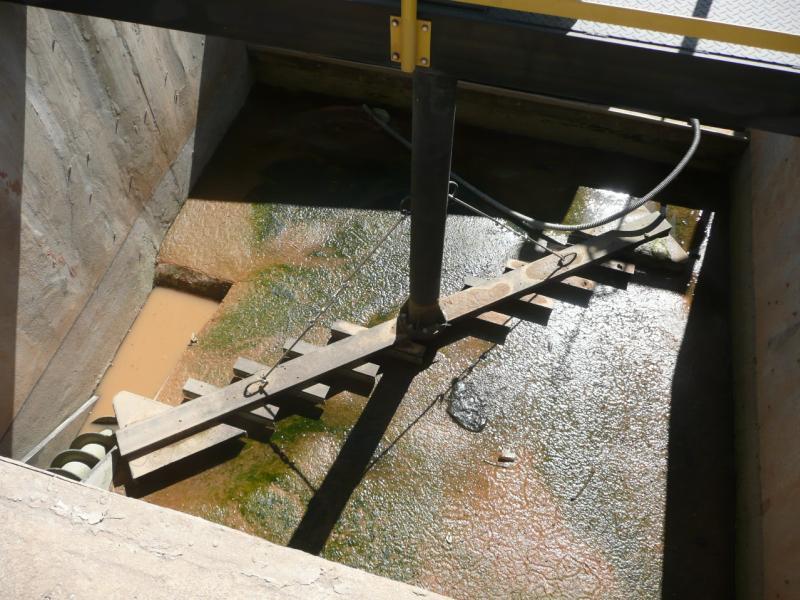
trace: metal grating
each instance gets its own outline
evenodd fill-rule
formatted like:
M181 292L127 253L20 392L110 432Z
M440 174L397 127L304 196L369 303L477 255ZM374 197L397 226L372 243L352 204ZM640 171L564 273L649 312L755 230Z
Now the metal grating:
M788 67L800 70L800 55L780 52L708 40L697 40L676 35L581 20L577 21L547 16L486 9L490 11L505 13L505 18L592 36L656 45L672 49L676 52L683 52L722 58L726 57ZM800 0L595 0L604 4L679 15L706 18L717 21L800 34Z

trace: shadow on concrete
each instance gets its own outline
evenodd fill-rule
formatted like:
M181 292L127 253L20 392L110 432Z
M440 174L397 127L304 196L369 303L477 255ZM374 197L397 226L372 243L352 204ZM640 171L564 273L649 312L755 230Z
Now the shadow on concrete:
M354 491L369 468L374 455L387 428L418 371L411 365L400 363L387 363L383 375L322 483L312 497L300 522L289 542L289 546L314 554L321 552Z
M734 518L735 484L729 315L730 301L728 254L729 242L728 215L717 213L712 224L704 262L695 291L694 299L673 376L671 412L669 430L662 597L666 599L721 599L734 597Z
M0 2L0 118L0 283L0 372L0 455L10 455L13 449L13 430L12 423L15 412L16 327L19 284L21 205L23 178L25 127L26 45L27 20L26 7Z
M219 150L193 190L194 197L212 200L328 207L396 210L398 198L408 193L410 171L409 152L387 134L353 101L307 93L295 93L258 84L254 87L242 111L222 141ZM453 162L454 171L510 207L545 220L559 221L564 217L580 186L643 195L664 177L671 168L667 165L625 155L516 136L457 123ZM722 175L688 169L662 195L664 201L683 206L694 207L724 204L720 191L723 181ZM408 139L410 135L410 113L392 109L390 124ZM462 198L480 208L487 206L463 189ZM451 212L467 214L465 208L452 207Z
M244 442L240 439L232 439L202 451L159 470L135 480L130 478L130 473L124 461L118 463L119 468L115 468L115 486L125 485L125 495L135 498L141 498L196 475L209 469L229 461L239 455L244 448Z
M194 186L238 112L249 92L251 81L248 58L244 44L220 37L205 36L203 59L198 95L197 114L190 179L190 188ZM232 105L235 112L230 111Z

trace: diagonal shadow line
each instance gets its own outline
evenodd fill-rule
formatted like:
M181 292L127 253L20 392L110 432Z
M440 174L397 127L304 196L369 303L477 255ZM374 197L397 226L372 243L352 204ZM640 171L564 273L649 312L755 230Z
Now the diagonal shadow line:
M323 481L307 505L306 511L289 542L290 547L318 555L323 549L333 529L336 525L353 492L362 480L387 428L419 369L411 365L393 362L386 364L384 373Z
M291 470L295 472L309 489L311 491L315 493L318 491L313 485L294 461L276 444L272 440L268 440L267 443L284 464L286 464Z
M498 345L495 343L485 350L474 360L452 379L450 384L446 390L436 395L415 418L411 420L405 428L380 452L375 457L368 465L365 470L365 474L368 472L389 453L406 434L424 418L437 403L444 402L452 393L457 383L472 373L477 366L485 360ZM522 321L518 320L508 328L513 331ZM512 318L510 316L506 323L511 322ZM459 337L469 337L466 333Z
M309 502L305 512L287 546L314 554L321 552L355 489L369 470L390 451L393 446L438 402L451 393L455 383L467 376L484 360L498 344L493 344L451 381L447 390L438 396L382 451L373 459L388 426L415 376L419 373L420 369L404 363L391 361L384 364L384 373L322 483ZM440 347L456 341L444 335L433 341ZM557 264L545 280L554 277L564 266ZM517 320L509 329L514 330L521 321ZM457 337L467 337L469 332L460 332ZM506 324L516 320L508 317Z
M388 454L400 441L406 435L429 413L435 405L450 399L456 384L464 380L481 364L488 359L492 352L501 344L493 343L454 377L447 388L432 399L415 418L410 421L384 449L377 454L367 467L365 473L370 471L379 462L385 458ZM436 350L466 337L470 337L469 330L463 330L453 337L441 336L433 342ZM527 320L509 316L503 324L508 327L509 334ZM533 298L528 302L533 303Z

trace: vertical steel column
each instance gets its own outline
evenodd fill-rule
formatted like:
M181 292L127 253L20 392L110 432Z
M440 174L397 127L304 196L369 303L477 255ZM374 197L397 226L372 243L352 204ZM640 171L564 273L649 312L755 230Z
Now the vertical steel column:
M407 331L412 337L423 338L433 335L445 320L439 305L440 286L451 162L455 113L456 79L424 69L416 69L413 76L413 111L411 177L411 237L410 260L410 296L406 306Z

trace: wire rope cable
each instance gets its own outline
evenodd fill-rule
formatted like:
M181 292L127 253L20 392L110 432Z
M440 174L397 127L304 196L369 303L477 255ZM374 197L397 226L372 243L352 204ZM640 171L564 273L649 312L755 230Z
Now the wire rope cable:
M373 245L369 250L353 267L349 273L342 281L336 291L330 296L328 300L317 312L313 318L309 320L305 328L284 351L277 361L270 367L268 371L245 388L244 395L249 396L255 393L265 393L264 389L272 372L289 356L296 345L302 341L305 337L338 300L340 296L355 278L400 225L408 216L407 211L402 211L400 215L386 231ZM258 383L257 392L248 393L249 386ZM405 197L401 203L406 201Z
M637 198L622 209L611 214L588 222L575 224L564 224L547 222L527 216L504 205L483 191L471 184L455 173L451 173L452 179L479 198L516 221L534 229L548 229L558 231L578 231L602 226L612 222L624 216L642 206L661 192L677 178L694 156L701 139L701 127L698 119L693 118L689 121L693 130L693 138L690 146L682 158L668 175L645 195ZM384 120L371 108L365 104L361 106L369 117L390 136L410 151L412 147L411 142L404 137Z
M506 223L473 206L465 201L456 196L458 185L455 181L450 181L451 191L448 195L449 199L463 206L474 213L486 218L493 222L497 225L515 235L535 245L545 252L554 255L563 261L567 258L558 252L550 248L546 245L530 236L527 232L519 231L511 227Z

